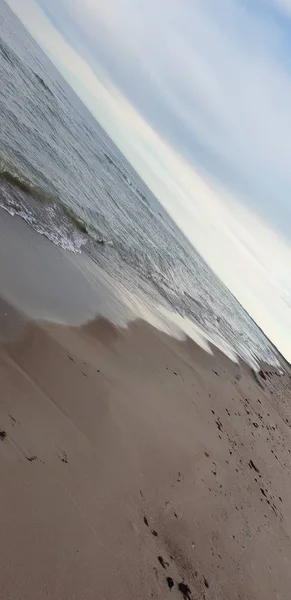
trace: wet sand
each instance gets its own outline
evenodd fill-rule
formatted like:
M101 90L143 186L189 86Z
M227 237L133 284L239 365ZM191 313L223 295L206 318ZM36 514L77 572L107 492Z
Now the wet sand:
M45 598L68 600L155 599L271 600L290 600L291 519L290 492L291 440L290 373L280 374L267 365L257 378L247 365L232 362L216 349L209 355L190 339L178 341L139 319L122 328L101 315L82 325L53 323L19 310L21 298L12 303L13 285L6 281L0 305L0 370L1 374L0 435L1 490L0 499L0 566L1 598L17 600L39 600ZM66 295L66 290L55 285L50 295ZM37 242L46 250L46 241Z

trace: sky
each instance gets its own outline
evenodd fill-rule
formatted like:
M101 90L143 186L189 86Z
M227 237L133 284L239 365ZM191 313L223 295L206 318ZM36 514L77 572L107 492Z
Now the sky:
M290 362L291 360L291 167L291 0L105 0L6 0L83 101L123 152L203 257Z

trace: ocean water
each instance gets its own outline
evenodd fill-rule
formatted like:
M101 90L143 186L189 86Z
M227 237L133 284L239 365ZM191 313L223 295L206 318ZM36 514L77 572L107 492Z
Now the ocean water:
M70 252L85 252L132 293L141 295L199 326L219 348L229 347L253 366L260 360L276 364L276 353L268 340L236 300L205 263L140 178L5 4L0 0L0 207L11 214L20 216L40 234L44 235L53 243Z

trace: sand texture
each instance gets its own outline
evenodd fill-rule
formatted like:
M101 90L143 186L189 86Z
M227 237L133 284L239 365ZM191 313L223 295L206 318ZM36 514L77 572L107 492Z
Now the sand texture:
M0 453L1 475L0 513L0 566L1 598L8 600L83 600L142 599L291 600L291 502L290 376L266 367L258 379L245 364L236 365L216 350L211 357L191 341L179 342L140 321L131 324L128 329L117 328L102 318L82 327L71 327L26 321L6 304L1 307L1 331L7 331L0 348L1 397L0 402Z

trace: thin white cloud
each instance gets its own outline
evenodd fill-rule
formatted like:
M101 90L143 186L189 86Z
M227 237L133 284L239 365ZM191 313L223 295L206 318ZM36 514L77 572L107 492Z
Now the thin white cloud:
M291 1L289 0L267 0L272 6L272 3L275 7L280 9L286 13L291 16Z
M291 113L290 109L291 75L282 58L286 54L285 39L278 25L268 13L256 15L255 11L245 9L243 4L233 0L222 0L218 3L211 0L170 2L166 0L143 2L136 0L109 0L105 2L86 0L62 0L67 4L79 27L88 37L88 47L101 49L107 56L114 55L110 62L111 69L109 75L120 82L120 73L124 73L124 90L134 102L137 94L130 77L133 73L139 76L143 94L147 94L148 109L143 108L146 117L154 118L156 99L167 109L168 119L159 113L157 125L164 135L172 117L180 126L182 134L176 133L176 143L183 147L183 135L186 131L193 141L193 153L195 144L199 143L211 154L223 161L230 174L232 169L248 186L254 195L253 202L262 203L262 195L273 199L278 185L281 191L291 184L291 176L288 165L291 148ZM95 66L100 58L96 51Z

